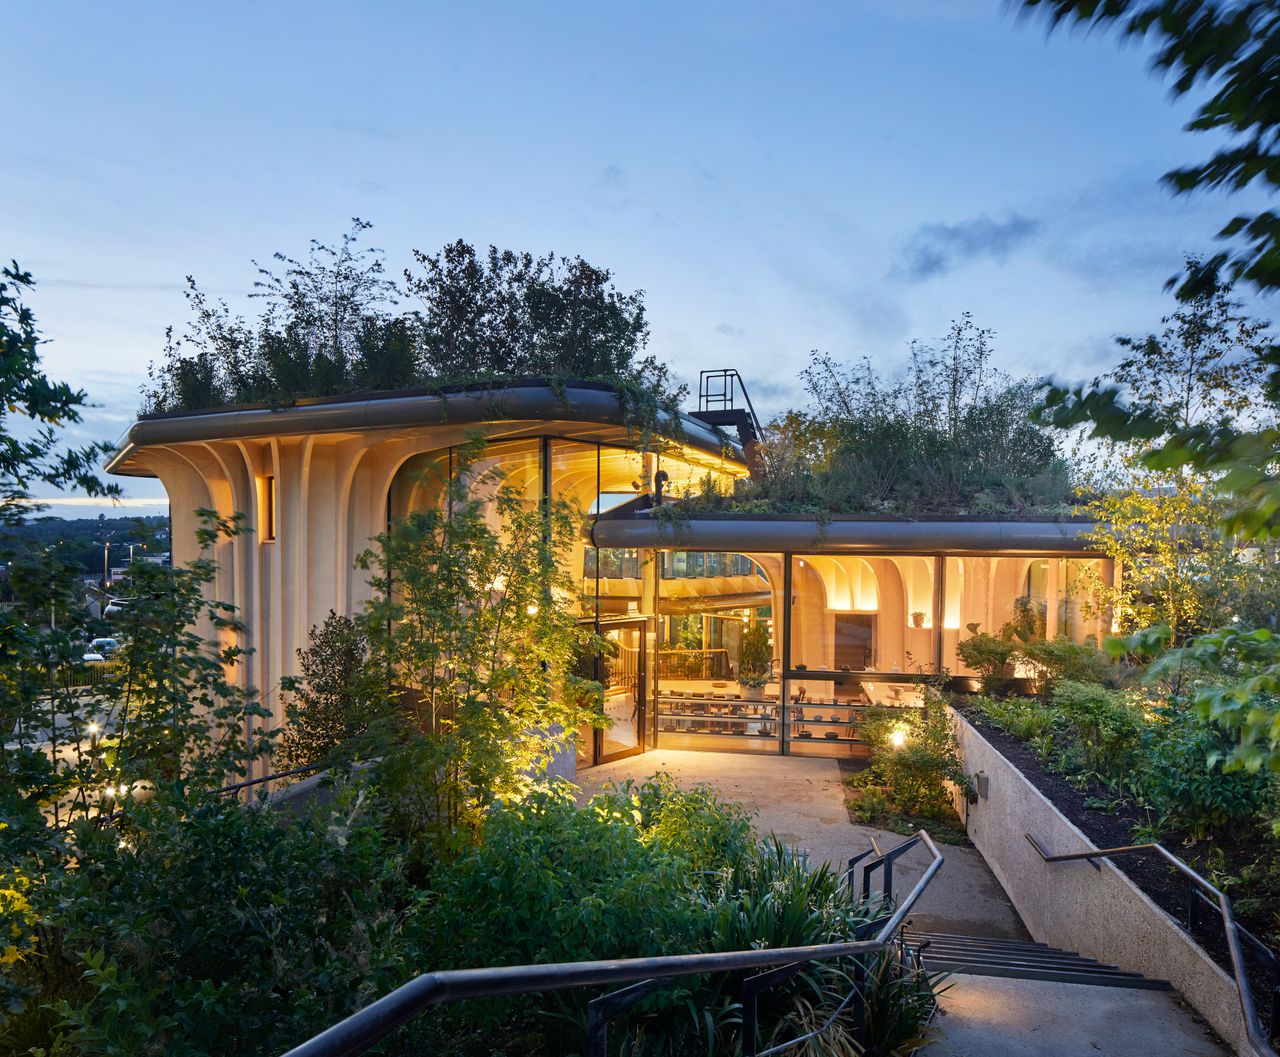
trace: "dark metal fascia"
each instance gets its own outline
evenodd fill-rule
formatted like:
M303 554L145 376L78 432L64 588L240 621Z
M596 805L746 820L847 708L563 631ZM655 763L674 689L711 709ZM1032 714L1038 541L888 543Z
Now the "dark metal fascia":
M649 517L601 518L593 528L593 543L603 548L675 548L691 550L847 554L983 554L988 552L1046 554L1098 554L1081 536L1095 526L1086 522L1025 521L1021 522L941 521L918 522L783 520L692 518L655 520Z
M514 420L567 420L629 428L625 409L615 390L573 385L557 390L547 385L521 385L443 394L422 393L396 394L354 400L316 403L276 409L259 407L139 419L126 433L106 467L108 473L118 473L123 463L139 449L154 445L294 434L310 434ZM683 414L679 423L685 440L692 448L742 461L741 447L727 442L711 428Z

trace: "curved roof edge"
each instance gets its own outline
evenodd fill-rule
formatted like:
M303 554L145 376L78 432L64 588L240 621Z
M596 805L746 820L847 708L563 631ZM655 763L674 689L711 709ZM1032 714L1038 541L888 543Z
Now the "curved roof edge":
M443 391L427 390L399 391L303 401L285 408L258 406L142 417L123 435L105 469L115 473L136 450L152 445L288 434L308 434L520 419L531 420L577 420L630 428L625 406L616 389L603 383L569 382L554 387L546 383L522 382L506 385L472 386ZM744 461L741 445L683 412L678 419L684 442L706 452ZM664 426L671 419L663 413Z
M841 521L821 522L816 519L756 520L747 515L741 518L677 517L672 519L647 517L601 518L589 527L592 545L607 548L673 548L742 552L865 553L921 553L958 554L995 551L1031 554L1068 554L1097 555L1101 552L1079 537L1094 526L1089 522L1037 521Z

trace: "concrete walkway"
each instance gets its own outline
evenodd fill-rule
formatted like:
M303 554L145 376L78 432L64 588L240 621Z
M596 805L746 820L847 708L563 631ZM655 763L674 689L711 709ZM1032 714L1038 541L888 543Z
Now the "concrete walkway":
M809 851L812 862L829 862L842 869L849 857L868 848L873 835L885 852L905 840L902 836L849 822L839 768L834 760L793 756L765 756L661 749L584 771L577 777L585 798L611 782L646 778L660 771L668 772L684 789L702 782L714 786L724 798L739 802L755 813L754 826L762 836L772 832L791 847ZM911 916L912 925L920 930L1029 940L1026 929L977 849L940 844L945 861ZM894 893L905 896L930 861L927 851L919 846L904 855L895 866Z
M1230 1051L1215 1041L1170 992L972 976L955 976L940 1001L942 1013L936 1023L943 1036L920 1052L922 1057L1213 1057L1229 1057Z

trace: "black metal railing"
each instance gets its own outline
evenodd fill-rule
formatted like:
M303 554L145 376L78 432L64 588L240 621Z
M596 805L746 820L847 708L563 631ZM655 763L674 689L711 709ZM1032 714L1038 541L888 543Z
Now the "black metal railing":
M736 369L701 370L699 381L699 412L703 413L741 409L747 413L757 437L763 436L759 421L742 377Z
M850 1004L858 1001L857 977L849 995L824 1024L802 1036L760 1051L756 1011L759 995L814 962L879 954L887 949L919 966L900 938L908 914L945 860L932 840L924 830L886 854L877 854L862 866L862 893L877 915L859 927L853 939L843 942L799 947L689 954L628 959L452 970L423 974L287 1053L286 1057L356 1057L430 1007L470 999L552 992L624 984L624 988L595 998L588 1004L587 1057L605 1057L610 1021L670 982L689 976L756 971L740 983L743 1002L742 1057L771 1057L821 1035ZM892 863L922 842L933 858L903 901L894 908ZM855 866L873 852L865 852L848 861L847 881L855 887ZM876 870L883 871L880 892L873 899L871 886Z
M1045 863L1085 860L1100 869L1094 860L1138 853L1151 853L1160 857L1182 875L1186 884L1185 921L1188 932L1193 935L1202 925L1201 910L1206 905L1219 913L1230 959L1244 1026L1250 1044L1261 1057L1280 1057L1271 1042L1280 1036L1280 959L1268 946L1238 923L1229 897L1185 862L1158 843L1147 843L1082 852L1050 855L1030 833L1024 835ZM1266 1029L1259 1019L1243 947L1246 943L1270 974L1270 998L1269 1025Z

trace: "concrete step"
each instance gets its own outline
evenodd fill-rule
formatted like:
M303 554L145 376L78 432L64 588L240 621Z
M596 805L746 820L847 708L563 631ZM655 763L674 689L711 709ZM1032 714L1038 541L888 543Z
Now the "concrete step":
M1172 990L1166 981L1155 980L1067 951L1032 942L925 932L910 930L904 934L908 946L919 953L923 965L928 970L972 975L1153 990Z

